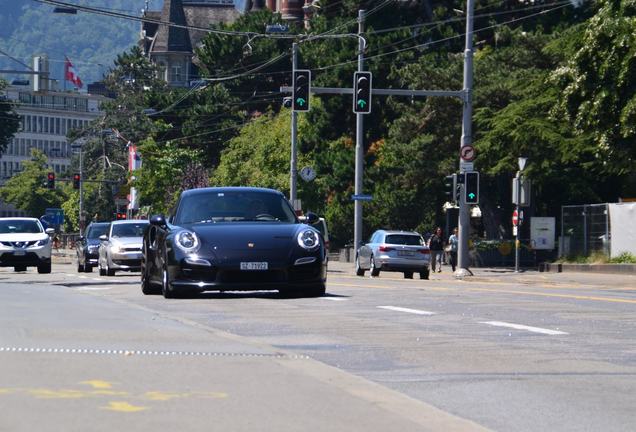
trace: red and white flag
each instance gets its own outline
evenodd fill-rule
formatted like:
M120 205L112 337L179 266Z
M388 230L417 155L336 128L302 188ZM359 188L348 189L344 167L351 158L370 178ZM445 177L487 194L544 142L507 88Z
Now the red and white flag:
M65 80L72 82L77 88L82 88L83 84L80 78L75 70L73 65L70 60L66 56L65 61Z

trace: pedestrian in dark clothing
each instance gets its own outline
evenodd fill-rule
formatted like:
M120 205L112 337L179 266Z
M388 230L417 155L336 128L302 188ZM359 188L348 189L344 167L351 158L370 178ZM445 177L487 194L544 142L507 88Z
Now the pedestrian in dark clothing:
M442 229L439 227L437 227L434 233L429 240L428 244L431 254L431 271L434 272L436 271L436 264L440 265L439 266L438 272L441 272L442 268L442 257L444 253L444 245L442 233Z

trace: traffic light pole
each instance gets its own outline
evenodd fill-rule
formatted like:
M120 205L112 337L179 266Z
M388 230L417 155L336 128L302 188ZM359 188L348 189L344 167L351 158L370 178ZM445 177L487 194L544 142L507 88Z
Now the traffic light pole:
M83 184L84 180L83 175L83 149L84 148L80 147L79 158L79 171L80 175L79 188L79 235L82 236L84 232L84 226L85 222L83 216Z
M361 195L363 191L364 147L364 131L363 124L364 114L356 113L356 136L355 159L355 182L354 186L356 195ZM362 234L363 212L362 201L356 199L354 202L354 251L362 244ZM363 39L359 39L358 68L359 72L364 70L364 54L365 44ZM358 34L361 35L364 31L365 10L358 10Z
M464 60L464 69L463 88L464 96L460 153L462 148L472 144L472 96L473 74L473 26L474 0L467 0L466 7L466 30ZM470 236L470 225L469 204L466 203L465 194L465 190L466 184L461 184L460 189L459 212L458 247L458 263L455 275L458 279L472 274L469 269L469 248L468 244ZM464 172L460 158L460 173Z
M290 165L290 201L295 210L297 195L297 125L298 113L292 109L291 118L291 150ZM295 74L294 73L297 68L298 46L295 41L292 46L292 78Z

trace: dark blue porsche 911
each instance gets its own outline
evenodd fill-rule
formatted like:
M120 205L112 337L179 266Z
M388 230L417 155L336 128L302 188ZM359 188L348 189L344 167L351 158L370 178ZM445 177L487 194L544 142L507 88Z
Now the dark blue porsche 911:
M300 222L285 196L279 191L261 188L235 187L216 187L187 190L182 193L172 215L167 219L161 215L152 216L143 243L142 276L142 291L145 295L162 293L167 299L204 291L271 290L307 296L319 296L325 293L327 257L323 239L318 230ZM318 219L315 214L309 214L307 222Z

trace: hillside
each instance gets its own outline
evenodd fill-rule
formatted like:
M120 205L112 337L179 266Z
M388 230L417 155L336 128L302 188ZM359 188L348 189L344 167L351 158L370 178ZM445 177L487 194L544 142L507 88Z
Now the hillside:
M89 83L100 79L103 73L112 67L112 62L116 55L132 46L137 41L139 24L133 21L88 14L80 12L76 15L54 14L53 7L28 0L0 0L0 49L27 64L31 64L31 57L35 54L48 54L53 79L58 79L62 88L63 67L65 55L70 58L84 83ZM89 5L135 15L144 7L144 0L74 0L73 3ZM24 67L0 54L0 68L24 69ZM4 76L9 80L15 76Z

